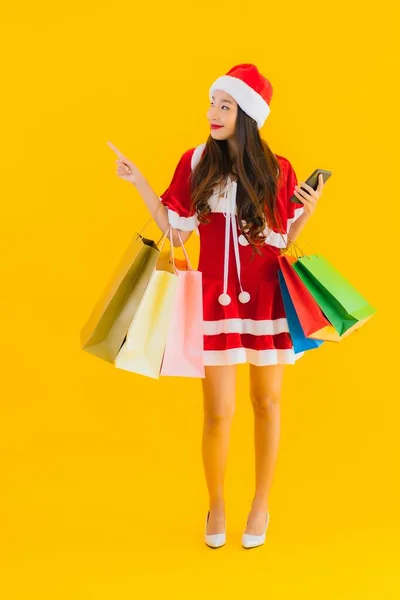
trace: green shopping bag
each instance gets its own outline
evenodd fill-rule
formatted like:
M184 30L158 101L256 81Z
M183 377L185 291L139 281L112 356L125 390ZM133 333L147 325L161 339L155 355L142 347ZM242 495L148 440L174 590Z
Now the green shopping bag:
M320 255L313 254L300 257L292 266L304 283L329 321L337 331L341 338L345 337L359 328L376 313L376 309L356 290L348 280L335 269L333 265Z

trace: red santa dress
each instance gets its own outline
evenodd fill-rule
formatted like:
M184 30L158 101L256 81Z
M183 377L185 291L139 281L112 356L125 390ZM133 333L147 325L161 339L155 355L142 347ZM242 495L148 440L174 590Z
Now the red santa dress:
M190 175L205 148L204 143L183 153L176 168L170 185L159 198L167 208L169 221L173 228L185 231L196 230L200 237L200 250L198 270L202 272L203 288L204 365L229 365L247 362L257 366L271 365L280 363L292 364L305 353L295 353L290 335L278 278L280 249L287 246L287 234L291 225L303 212L303 204L288 201L298 181L293 167L286 158L276 155L281 171L278 181L276 210L278 210L285 233L281 235L275 228L265 230L266 240L260 248L262 255L256 254L252 261L252 247L238 227L236 198L237 182L230 178L222 192L219 187L209 199L211 211L209 224L201 224L191 206Z

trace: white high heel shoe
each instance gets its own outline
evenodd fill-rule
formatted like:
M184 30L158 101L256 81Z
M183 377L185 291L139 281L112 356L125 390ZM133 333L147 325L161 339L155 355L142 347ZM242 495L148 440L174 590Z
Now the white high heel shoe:
M212 548L218 548L226 544L226 530L223 531L225 532L213 534L207 534L205 531L205 541L206 545ZM206 532L210 511L208 511L206 519L205 530Z
M267 513L267 522L263 534L260 535L256 535L243 533L242 538L242 546L247 549L256 547L264 544L266 537L266 532L269 524L270 516L268 511Z

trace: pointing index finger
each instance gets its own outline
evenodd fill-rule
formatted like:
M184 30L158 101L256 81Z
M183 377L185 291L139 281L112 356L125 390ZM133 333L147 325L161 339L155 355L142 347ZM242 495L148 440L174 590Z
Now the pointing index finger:
M107 141L107 143L112 150L121 158L125 158L125 156L109 141Z

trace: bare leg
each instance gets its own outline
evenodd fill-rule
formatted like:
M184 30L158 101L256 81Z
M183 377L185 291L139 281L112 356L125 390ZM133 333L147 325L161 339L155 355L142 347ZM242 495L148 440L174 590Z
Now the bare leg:
M209 502L210 514L207 529L207 534L211 534L223 532L225 516L224 491L224 480L228 449L230 430L235 408L236 364L227 366L212 366L206 367L206 377L202 380L204 417L202 443L202 455L205 474L209 495Z
M266 522L266 513L268 509L268 501L278 450L280 434L280 401L284 370L285 365L281 364L258 367L250 364L250 393L254 414L254 437L256 482L255 491L245 533L256 535L262 535Z

